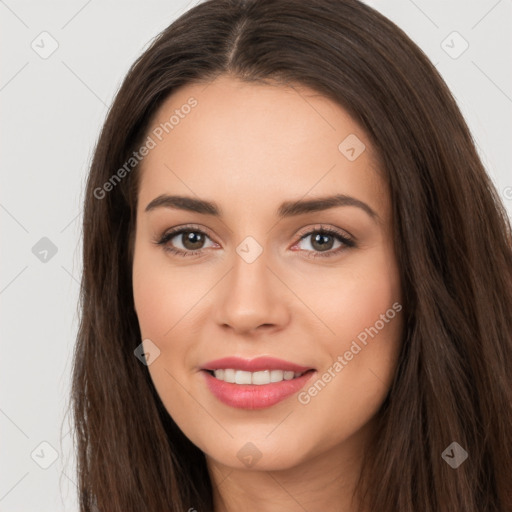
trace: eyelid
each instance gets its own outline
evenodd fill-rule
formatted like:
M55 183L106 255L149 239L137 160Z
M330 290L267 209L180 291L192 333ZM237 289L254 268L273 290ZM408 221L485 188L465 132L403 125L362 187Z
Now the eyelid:
M356 241L356 237L354 237L351 233L346 230L339 228L332 227L325 224L314 224L316 225L306 227L301 229L297 235L301 240L304 236L309 235L313 232L322 231L342 236L351 240Z
M207 228L203 226L195 224L184 224L186 225L181 225L170 228L166 230L160 235L156 235L156 243L169 236L173 237L180 234L184 231L190 231L203 233L213 240L214 237L212 236L211 231Z

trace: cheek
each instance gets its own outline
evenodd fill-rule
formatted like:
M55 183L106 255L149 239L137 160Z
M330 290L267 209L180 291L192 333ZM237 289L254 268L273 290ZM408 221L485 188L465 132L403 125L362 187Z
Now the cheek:
M171 328L173 324L174 315L179 305L178 295L173 291L171 294L169 283L160 278L154 268L149 271L145 272L134 279L133 285L134 289L134 301L142 336L146 338L161 338L163 334Z
M148 338L163 339L173 328L176 323L186 315L191 305L197 301L197 291L190 284L190 271L186 267L179 269L169 264L164 257L152 248L136 247L133 268L133 291L135 307L142 336Z
M200 339L198 331L201 327L198 317L202 312L202 299L213 281L206 271L196 270L190 266L179 267L171 263L161 248L145 247L142 243L139 247L135 246L133 269L133 288L134 302L142 339L150 339L159 350L159 356L148 369L158 391L162 398L173 395L172 388L177 385L173 375L180 382L187 378L197 360L194 356L195 345L191 341Z
M134 255L133 274L133 290L135 307L142 338L151 340L158 348L158 356L147 368L154 385L168 412L186 433L193 430L195 423L204 420L196 409L190 406L190 396L185 392L180 384L186 381L188 345L179 341L186 339L182 331L190 333L191 306L197 302L201 294L190 285L190 269L181 271L167 263L164 258L154 250L136 246Z
M379 331L387 333L383 337L397 337L392 333L391 324L400 324L395 320L398 315L391 307L396 302L401 303L401 290L399 273L391 249L385 247L380 250L370 251L360 258L355 259L345 268L341 269L339 275L325 281L327 285L320 294L321 287L315 288L311 298L311 304L315 304L333 335L323 338L329 341L330 353L338 353L359 335L364 339L364 333L378 322ZM385 329L381 319L381 315L385 315ZM386 312L391 309L390 313L386 317Z
M375 326L380 331L389 333L389 327L394 321L396 311L391 306L396 302L400 303L401 298L399 288L388 275L382 274L373 276L368 275L363 281L357 282L339 299L335 326L335 330L341 340L353 339L357 338L364 342L365 334Z
M324 360L316 385L305 389L302 402L306 404L312 416L325 414L327 404L337 404L329 410L329 417L324 420L348 427L348 431L358 428L377 412L389 389L395 370L402 339L402 316L401 289L398 269L391 258L391 253L374 251L369 259L360 259L356 266L343 274L343 279L336 280L337 286L329 288L323 297L316 293L317 305L333 335L321 336L322 352L329 355Z

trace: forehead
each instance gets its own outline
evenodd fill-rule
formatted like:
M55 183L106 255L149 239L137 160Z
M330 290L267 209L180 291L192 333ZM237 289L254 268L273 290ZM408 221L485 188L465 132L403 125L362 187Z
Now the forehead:
M378 211L387 209L387 193L371 144L363 130L340 105L306 87L248 83L232 78L223 76L207 84L191 84L178 89L164 101L152 119L147 134L153 141L153 147L143 159L140 169L142 173L139 189L140 205L144 206L159 193L195 195L204 198L228 198L234 214L237 207L253 210L262 204L281 203L283 199L320 196L336 192L350 194L366 202L371 202Z

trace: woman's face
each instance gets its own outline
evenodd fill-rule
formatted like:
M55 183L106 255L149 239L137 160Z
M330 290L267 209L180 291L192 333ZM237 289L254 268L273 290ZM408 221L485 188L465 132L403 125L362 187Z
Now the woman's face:
M133 293L150 375L166 409L188 438L205 453L211 465L272 470L292 468L328 455L359 450L388 391L396 366L402 331L400 281L392 241L389 189L380 175L368 137L342 107L306 88L249 84L223 76L208 85L188 85L176 91L163 104L152 121L141 163L133 269Z

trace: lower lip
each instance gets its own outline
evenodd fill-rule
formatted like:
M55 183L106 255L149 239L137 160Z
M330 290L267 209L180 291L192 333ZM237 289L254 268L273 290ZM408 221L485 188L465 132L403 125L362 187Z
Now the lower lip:
M232 407L244 409L263 409L275 405L301 389L312 376L315 372L309 371L297 378L289 380L284 380L280 382L258 385L249 384L245 385L230 383L217 379L208 372L203 370L206 379L206 383L209 389L221 402Z

